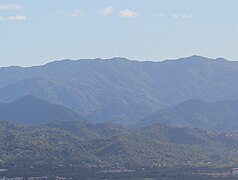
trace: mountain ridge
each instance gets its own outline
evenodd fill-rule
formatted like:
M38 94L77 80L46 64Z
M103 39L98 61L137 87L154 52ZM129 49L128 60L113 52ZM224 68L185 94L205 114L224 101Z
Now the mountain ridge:
M235 79L238 75L238 63L231 61L227 61L220 58L216 59L211 59L199 56L191 56L193 57L181 58L178 60L169 60L160 62L144 61L133 61L122 58L115 58L107 60L96 59L90 60L66 60L48 63L42 66L30 67L26 68L0 69L0 102L10 102L22 97L26 94L30 94L53 103L62 105L69 108L85 117L90 117L92 121L97 122L107 121L114 122L125 125L135 123L138 119L142 119L166 106L171 106L186 100L195 98L212 102L231 99L238 98L238 84ZM107 113L108 107L111 107L109 112Z
M227 59L222 57L210 58L205 56L197 55L190 55L192 56L187 56L179 58L168 59L162 60L141 60L131 59L124 57L120 57L102 58L91 58L69 59L63 59L53 60L42 64L36 65L26 66L16 65L4 66L0 67L0 70L5 69L14 69L23 68L21 69L35 68L50 65L56 63L72 62L87 61L107 61L120 60L124 60L134 62L142 62L140 63L146 62L150 62L159 63L163 62L172 61L187 60L192 58L193 60L194 58L205 59L215 61L219 61L238 62L238 61L230 60Z

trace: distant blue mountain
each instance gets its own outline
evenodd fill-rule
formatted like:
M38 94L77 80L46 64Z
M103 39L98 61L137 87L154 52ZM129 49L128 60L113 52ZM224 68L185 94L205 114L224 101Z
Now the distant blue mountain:
M45 65L25 68L17 67L0 68L0 102L10 102L30 94L53 103L65 106L88 118L93 121L100 122L106 121L115 122L121 124L132 124L138 120L146 117L162 108L171 106L190 99L196 99L214 102L224 100L238 99L238 62L230 61L221 58L215 59L211 59L199 56L193 56L176 60L168 60L160 62L156 62L148 61L144 62L127 60L123 58L114 58L106 60L97 59L91 60L80 60L76 61L70 60L56 61Z
M213 103L206 102L199 100L188 100L181 103L171 108L164 109L157 112L137 122L137 126L146 126L161 123L161 124L181 126L190 127L194 127L202 129L210 130L215 131L238 131L238 123L237 119L238 115L237 111L238 107L238 100L224 101L217 102Z
M5 121L13 121L22 124L35 125L40 124L44 124L48 123L52 121L80 121L84 119L76 113L69 109L60 105L52 104L47 102L47 101L39 99L31 95L27 95L20 99L10 103L0 104L0 120Z

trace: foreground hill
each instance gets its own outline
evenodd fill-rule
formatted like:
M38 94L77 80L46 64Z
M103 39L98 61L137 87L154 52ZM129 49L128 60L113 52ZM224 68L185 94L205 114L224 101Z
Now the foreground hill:
M8 102L13 101L22 97L26 94L30 94L56 104L60 104L70 108L80 114L88 117L95 122L110 121L122 124L130 124L149 115L165 106L170 106L189 99L199 99L214 102L219 100L238 99L238 84L236 80L238 76L238 63L221 59L213 59L197 56L189 57L171 61L155 62L146 62L132 61L121 58L115 58L107 60L96 59L94 60L77 60L79 61L66 60L53 62L42 66L23 68L17 67L0 68L0 102Z
M39 124L43 124L58 120L67 121L71 121L82 120L82 117L80 116L76 113L69 109L65 107L60 105L52 104L44 100L42 100L31 95L27 95L20 99L10 103L6 103L0 104L0 120L17 122L23 124L33 124L31 125Z
M105 123L95 124L88 123L84 121L74 121L64 122L54 121L47 124L45 125L49 128L59 129L59 130L63 131L68 132L74 136L79 136L80 138L89 140L90 139L102 138L106 138L122 134L126 133L128 130L123 127L109 123Z
M159 167L202 167L200 166L218 167L236 164L238 161L237 157L238 147L238 137L236 134L214 133L210 133L196 129L172 127L159 125L133 130L124 129L107 123L95 125L87 125L77 122L56 122L52 123L47 126L36 126L28 127L8 122L0 122L0 167L8 169L7 173L12 176L15 175L21 176L34 175L62 175L71 177L76 174L76 178L83 175L90 176L94 173L96 177L100 176L100 172L109 171L123 172L126 173L128 169L135 169ZM85 175L86 172L92 173Z
M237 120L238 114L237 115L238 104L238 100L226 101L222 101L214 103L209 103L204 101L198 100L188 100L181 103L171 108L161 110L138 122L137 124L141 126L146 126L159 123L170 125L184 126L189 127L196 127L202 129L212 130L219 131L237 131L238 124Z

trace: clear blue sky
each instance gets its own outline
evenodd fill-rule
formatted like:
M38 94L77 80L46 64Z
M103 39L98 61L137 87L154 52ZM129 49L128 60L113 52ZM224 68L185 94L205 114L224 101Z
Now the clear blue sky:
M64 59L97 58L95 57L108 58L118 56L126 57L130 59L147 60L156 60L173 59L196 54L213 58L222 57L232 60L238 60L238 13L237 9L238 5L238 0L4 0L0 0L0 66L18 65L27 66L46 63L53 60ZM119 53L118 50L118 38L119 40Z

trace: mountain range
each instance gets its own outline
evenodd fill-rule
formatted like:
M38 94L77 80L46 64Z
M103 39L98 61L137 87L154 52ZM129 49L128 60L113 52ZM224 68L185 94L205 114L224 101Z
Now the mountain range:
M236 79L238 76L238 63L220 58L216 59L211 59L199 56L193 56L176 60L168 60L160 62L144 61L146 62L128 60L123 58L114 58L106 60L99 59L89 60L67 60L57 61L40 66L28 67L8 67L0 68L0 102L4 103L15 101L29 94L54 104L59 104L71 109L87 119L94 122L111 122L124 125L132 125L140 119L144 119L159 110L170 107L187 100L192 99L197 99L209 102L213 102L238 99L238 83Z
M194 99L192 100L188 100L178 104L170 108L164 108L132 124L131 127L146 127L155 124L162 124L181 127L191 127L211 131L227 131L225 132L237 131L238 127L238 120L237 122L238 115L237 111L238 107L238 100L233 100L221 101L212 103ZM75 128L75 132L79 131L79 129L92 128L100 132L103 127L99 125L106 123L111 124L113 122L104 122L97 126L92 126L90 120L86 119L68 108L61 105L53 104L38 98L32 95L28 95L9 103L0 103L0 120L5 121L11 121L26 125L43 125L50 124L56 121L75 121L79 122L73 127L67 127L72 129ZM109 127L108 133L112 132ZM94 137L98 137L97 132ZM120 131L123 129L117 129Z
M199 56L194 56L175 60L168 60L160 62L144 61L146 62L133 61L122 58L85 60L67 60L57 61L40 66L28 67L12 67L0 68L0 175L4 173L9 177L28 176L48 175L80 178L91 177L105 179L117 177L124 179L127 175L131 177L141 177L141 172L146 177L157 176L159 170L167 172L169 167L188 168L211 168L222 168L236 166L237 162L238 142L238 82L236 78L238 74L238 63L219 58L211 59Z

